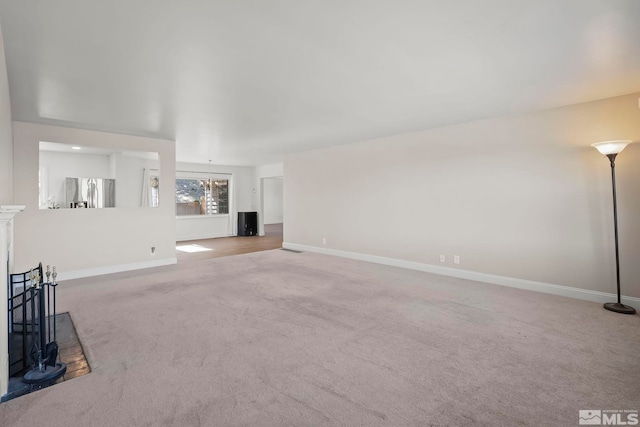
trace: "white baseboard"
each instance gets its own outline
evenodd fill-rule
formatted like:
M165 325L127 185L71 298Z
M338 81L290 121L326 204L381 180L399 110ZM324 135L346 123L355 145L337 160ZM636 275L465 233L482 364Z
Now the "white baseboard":
M483 273L410 261L358 253L299 244L283 242L283 248L306 252L312 252L392 266L482 282L557 295L567 297L601 303L617 301L617 295L603 292L588 290L572 287L490 274ZM623 303L640 310L640 298L626 296L622 295L621 299Z
M115 273L135 270L162 266L176 264L177 260L176 256L171 258L166 258L148 261L133 263L100 267L89 269L71 271L63 272L59 272L57 278L58 282L75 279Z

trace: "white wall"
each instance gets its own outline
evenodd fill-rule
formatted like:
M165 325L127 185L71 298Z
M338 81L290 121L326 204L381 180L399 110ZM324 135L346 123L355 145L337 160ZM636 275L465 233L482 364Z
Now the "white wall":
M290 243L428 264L610 293L615 293L615 268L610 170L609 161L588 145L601 140L626 139L640 140L639 93L626 96L523 115L491 119L340 146L288 156L284 163L285 244ZM640 143L630 145L617 159L621 268L623 294L640 297L640 169L640 147ZM452 263L453 254L462 257L459 266ZM439 254L446 254L446 264L439 264Z
M275 224L283 222L283 177L277 177L275 178L265 178L263 182L264 214L264 224Z
M258 197L255 185L255 167L244 167L187 163L177 163L176 168L178 178L181 171L187 171L207 173L232 174L232 190L235 196L235 205L232 212L228 215L176 217L176 235L177 241L183 241L209 238L226 237L230 235L235 235L237 222L237 211L257 211ZM229 221L234 222L230 228ZM172 200L175 204L175 193Z
M10 102L8 80L2 33L0 28L0 205L13 205L13 154L12 123ZM4 279L0 279L0 298L2 302L0 310L0 397L7 393L8 383L8 337L7 293L5 264L0 267ZM0 248L0 250L6 251L6 248Z
M92 154L80 154L46 151L40 151L39 160L41 166L46 166L48 173L48 196L55 196L55 202L63 208L68 208L65 202L66 197L65 192L65 178L70 177L115 178L115 175L111 169L110 156L106 155Z
M277 163L275 164L262 165L256 167L256 179L260 180L259 179L267 177L282 177L284 174L284 170L283 163Z
M102 154L75 152L64 152L40 150L40 166L45 166L48 174L48 196L55 196L56 203L62 208L70 208L66 205L65 182L66 177L85 178L105 178L116 179L116 207L123 207L132 208L141 206L142 184L144 168L158 170L158 161L143 156L153 156L157 153L148 153L114 152L110 154ZM154 171L151 175L158 173Z
M111 156L115 167L115 173L113 177L116 179L116 207L141 207L143 178L144 169L150 170L150 176L155 176L158 172L158 161L153 159L138 157L134 154L126 153L115 153ZM175 199L175 198L166 202L170 202ZM151 155L153 153L143 153Z
M12 122L10 100L7 71L5 57L2 33L0 28L0 204L13 204L13 149Z
M175 262L175 185L163 185L162 182L173 183L175 175L175 145L173 141L18 122L13 122L14 142L14 203L26 205L26 211L16 217L15 242L16 270L21 271L32 267L41 261L45 264L56 265L63 278L94 274L99 271L104 272ZM159 153L160 167L160 185L159 208L74 209L44 210L38 209L38 162L40 141L56 142L96 147L104 147L120 150L155 151ZM155 254L151 254L151 246L156 248Z

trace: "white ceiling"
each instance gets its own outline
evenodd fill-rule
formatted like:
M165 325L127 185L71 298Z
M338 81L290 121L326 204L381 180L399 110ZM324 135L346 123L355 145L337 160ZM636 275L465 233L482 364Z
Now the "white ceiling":
M484 118L576 103L640 91L640 0L179 0L0 0L0 22L5 41L13 117L17 120L173 139L177 142L177 160L234 165L255 165L281 161L283 154Z

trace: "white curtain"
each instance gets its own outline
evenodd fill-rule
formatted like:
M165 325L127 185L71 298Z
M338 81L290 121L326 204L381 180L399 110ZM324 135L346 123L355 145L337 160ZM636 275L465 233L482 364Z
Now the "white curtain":
M235 189L233 176L230 176L228 180L228 199L229 203L228 226L228 235L237 235L237 210L235 204Z
M150 173L148 169L144 168L143 171L142 192L141 195L141 207L150 207L152 204L152 195L150 177Z

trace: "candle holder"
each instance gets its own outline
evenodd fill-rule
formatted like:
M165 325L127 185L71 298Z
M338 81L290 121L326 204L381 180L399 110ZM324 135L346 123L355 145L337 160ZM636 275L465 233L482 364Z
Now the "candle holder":
M37 289L40 289L40 275L38 270L37 269L34 269L30 270L30 276L29 274L31 286Z

